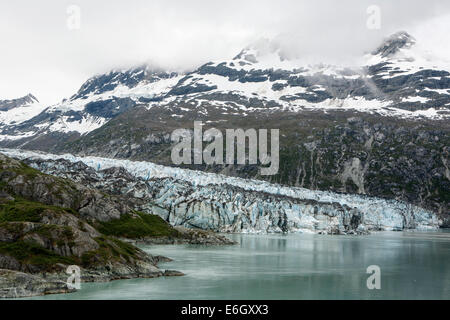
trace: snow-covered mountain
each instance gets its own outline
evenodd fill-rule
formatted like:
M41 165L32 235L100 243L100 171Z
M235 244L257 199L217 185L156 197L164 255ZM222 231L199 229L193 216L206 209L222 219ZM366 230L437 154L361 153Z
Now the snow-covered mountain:
M388 38L370 53L363 56L351 66L312 64L302 58L289 56L272 40L262 40L246 48L230 60L209 62L188 73L178 73L155 69L144 65L127 70L115 70L89 79L75 95L53 106L4 107L5 111L0 111L0 146L52 152L70 152L75 154L148 161L171 166L170 151L173 145L169 135L176 129L192 127L195 120L202 120L206 126L223 130L231 128L280 128L280 170L278 176L260 177L256 166L193 166L188 168L253 179L267 179L272 182L318 190L363 194L401 200L444 214L449 213L450 163L450 64L429 48L425 48L406 32L399 32Z
M263 108L297 111L302 110L353 110L390 116L408 117L444 118L449 117L450 95L450 64L438 66L428 57L420 56L414 47L416 41L404 31L390 37L376 50L365 57L366 64L349 68L330 65L305 65L301 60L285 60L282 53L268 42L256 48L247 48L232 60L207 64L182 78L169 94L176 96L175 101L185 100L187 94L191 99L195 98L198 104L211 104L223 109L227 112L240 111L245 115L248 110Z
M39 102L36 97L35 97L31 94L29 94L21 98L9 100L0 100L0 111L4 112L21 107L28 106L35 104Z
M115 70L103 75L96 76L85 82L76 94L56 105L48 106L39 105L28 108L31 103L37 103L37 99L31 96L9 101L0 101L0 133L3 141L7 144L15 140L15 145L25 146L28 142L38 140L37 146L46 137L50 139L57 137L53 142L62 141L71 137L85 134L100 127L113 118L138 104L160 99L167 92L167 88L176 83L177 74L151 70L147 65L127 70ZM10 105L16 107L5 110Z
M3 141L14 140L16 144L26 146L29 140L54 133L83 135L100 127L112 119L136 106L144 106L149 110L156 106L163 106L170 109L174 118L183 116L184 109L178 106L187 104L198 113L205 115L212 113L218 116L238 112L243 116L261 109L293 111L310 110L352 110L383 115L414 118L445 119L449 116L450 96L450 64L435 61L431 53L417 50L414 38L405 32L400 32L390 37L378 48L364 58L364 64L350 67L320 64L310 65L300 59L287 59L272 41L265 40L245 49L234 58L226 61L210 62L187 74L180 74L153 69L145 65L127 70L116 70L89 79L76 94L58 104L44 109L33 108L42 112L31 112L19 123L5 120L7 116L1 118ZM23 110L16 109L17 113L23 114ZM8 117L14 117L14 111Z
M137 105L138 104L161 100L167 93L171 87L177 83L179 76L175 73L169 73L157 70L153 70L146 66L142 66L128 70L114 70L107 74L96 76L90 79L82 85L78 92L69 99L47 109L46 113L50 115L57 115L56 121L52 121L52 124L46 129L51 131L68 132L74 131L83 134L96 129L111 119Z
M0 141L16 140L31 137L33 133L29 133L12 130L16 127L20 127L24 123L42 113L45 109L45 105L39 103L38 99L31 94L29 94L21 98L9 100L0 100Z

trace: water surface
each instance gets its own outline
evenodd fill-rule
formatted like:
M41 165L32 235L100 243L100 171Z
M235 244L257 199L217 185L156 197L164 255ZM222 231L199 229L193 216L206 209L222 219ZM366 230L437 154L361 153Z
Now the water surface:
M234 246L218 246L210 247L190 245L141 246L145 251L170 257L175 261L159 265L164 269L175 269L187 274L183 277L170 277L164 278L123 280L106 283L83 283L81 290L75 293L37 297L37 299L297 299L450 299L450 232L425 233L421 232L384 232L367 236L331 236L302 234L288 235L227 235L240 243ZM381 270L381 290L368 290L366 282L369 275L365 271L369 265L378 265Z

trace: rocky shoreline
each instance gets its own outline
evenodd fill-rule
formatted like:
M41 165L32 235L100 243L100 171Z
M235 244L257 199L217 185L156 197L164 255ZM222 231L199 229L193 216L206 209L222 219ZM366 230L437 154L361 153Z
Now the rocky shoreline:
M71 293L78 291L69 285L67 280L70 275L65 272L67 265L58 265L59 271L52 273L43 273L33 274L16 270L0 269L0 299L22 298L53 294ZM86 269L80 268L80 277L81 283L92 282L107 282L117 280L140 278L150 278L163 277L184 276L185 274L177 270L161 269L157 266L160 263L173 261L169 258L164 256L158 256L148 255L148 261L141 262L136 266L108 264L92 269ZM141 244L152 245L156 245L169 244L173 245L182 244L205 245L232 245L237 243L230 240L224 236L199 230L192 230L177 228L182 232L186 234L186 238L150 238L133 240L127 239L122 239L123 241L137 245ZM0 265L7 265L5 257L0 255Z
M61 271L53 273L46 273L32 274L14 270L0 269L0 298L21 298L53 294L71 293L77 291L68 281L70 275L65 272L67 266L60 265ZM93 282L106 282L124 279L165 277L172 276L184 276L182 272L174 270L163 270L158 268L156 264L149 263L141 263L137 266L132 267L123 265L105 265L101 267L93 269L86 269L80 268L80 283ZM157 257L157 261L170 261L170 259L165 257Z
M74 288L70 288L66 282L58 280L48 280L36 275L13 270L0 269L0 298L17 298L37 296L51 294L69 293L76 291Z
M70 293L78 291L67 282L70 274L66 273L67 265L59 264L55 266L59 270L51 273L43 272L35 274L15 270L5 269L0 269L0 299L22 298L54 294ZM148 261L141 261L134 265L118 264L110 263L90 269L80 268L80 283L95 282L106 282L127 279L184 276L184 273L176 270L164 269L159 269L158 264L173 261L169 258L164 256L154 256L147 253ZM123 239L123 241L136 245L143 244L157 245L166 244L222 245L232 245L237 243L221 235L217 235L211 232L191 230L180 230L186 234L186 238L150 238L133 240L129 239ZM15 261L11 260L7 262L7 257L0 255L0 265L14 265Z
M68 265L56 264L52 272L43 272L33 273L10 269L0 269L0 298L13 298L28 297L51 294L64 293L68 293L77 291L67 283L70 276L67 272ZM148 261L140 261L134 264L107 263L103 265L88 269L80 267L80 282L107 282L115 280L141 278L153 278L165 276L184 276L182 272L175 270L166 270L158 268L157 263L171 261L168 257L154 256L148 255ZM9 257L0 255L0 263L2 267L9 266L3 262Z

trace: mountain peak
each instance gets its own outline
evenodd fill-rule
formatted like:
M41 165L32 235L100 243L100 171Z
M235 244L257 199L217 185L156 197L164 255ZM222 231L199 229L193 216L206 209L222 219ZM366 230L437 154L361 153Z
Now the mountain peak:
M21 98L24 101L30 104L34 103L38 103L39 101L33 94L29 93L29 94Z
M278 53L279 49L279 45L274 41L270 39L266 38L261 38L248 46L241 51L233 60L244 60L251 63L258 63L258 58L269 55L279 55Z
M128 87L130 89L135 87L143 83L153 83L162 79L166 79L174 77L178 75L178 73L170 71L166 71L163 69L158 67L154 67L147 64L143 64L127 69L113 69L107 73L97 75L88 79L81 87L77 93L69 99L73 100L87 96L90 94L100 94L111 91L120 86Z
M385 39L383 43L371 54L376 55L381 55L383 58L391 56L397 53L400 49L409 48L413 46L416 42L415 38L405 31L401 31L392 35Z
M0 111L7 111L15 108L20 107L27 105L31 105L39 102L37 98L33 95L31 93L27 95L20 98L13 99L9 100L0 100Z

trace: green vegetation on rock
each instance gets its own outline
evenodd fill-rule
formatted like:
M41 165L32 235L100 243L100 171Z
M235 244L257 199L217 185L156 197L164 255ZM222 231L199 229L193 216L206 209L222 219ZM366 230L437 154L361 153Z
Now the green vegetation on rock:
M44 270L48 270L53 266L58 263L69 265L76 264L77 261L72 257L65 257L57 254L49 250L34 242L30 241L16 241L14 242L0 242L0 254L10 256L14 258L19 262L23 264L27 264L35 266L40 268Z
M66 212L75 213L72 209L66 209L55 206L46 205L38 202L23 200L25 199L16 199L13 201L9 201L4 203L0 203L0 222L39 222L41 219L41 215L47 210L51 212L56 213L62 214Z
M128 214L123 216L119 219L99 223L98 229L102 234L133 239L149 237L178 237L180 233L176 230L160 217L156 215L146 214L136 211L134 215Z
M99 244L100 248L96 250L90 251L83 254L81 261L83 266L101 265L110 262L124 260L127 262L131 262L134 260L139 259L140 252L138 248L132 245L111 237L106 236L102 236L94 239Z

